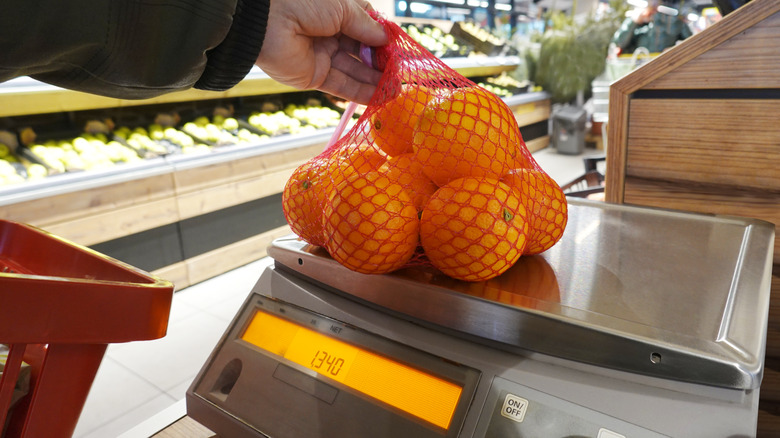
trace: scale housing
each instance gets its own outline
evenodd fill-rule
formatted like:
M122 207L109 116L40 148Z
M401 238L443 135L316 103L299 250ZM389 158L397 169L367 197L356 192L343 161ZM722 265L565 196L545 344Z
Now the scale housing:
M524 257L504 275L486 282L470 283L453 280L427 267L413 267L387 275L373 276L352 272L331 259L322 249L305 244L293 236L276 240L268 251L276 265L267 268L187 392L187 414L222 436L287 438L314 437L432 437L589 436L601 438L676 436L751 436L755 434L766 337L774 227L760 220L697 214L569 199L569 224L560 242L542 255ZM406 408L404 399L396 404L386 389L376 398L368 394L376 384L357 387L311 362L285 358L281 350L274 352L282 323L260 324L260 341L249 339L248 327L258 314L264 320L291 323L308 336L347 354L374 354L392 361L387 371L400 364L419 372L425 384L441 382L461 388L456 401L437 392L425 406L447 406L426 417L425 408ZM393 375L411 400L432 394L405 384L407 374L386 371L375 377ZM316 346L290 340L283 348L313 353ZM430 419L446 411L444 424Z

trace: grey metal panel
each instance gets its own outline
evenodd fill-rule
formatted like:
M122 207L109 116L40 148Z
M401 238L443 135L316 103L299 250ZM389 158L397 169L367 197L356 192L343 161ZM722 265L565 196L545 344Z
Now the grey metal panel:
M320 248L309 246L293 237L277 240L268 251L278 264L316 282L381 309L434 328L511 351L523 349L633 373L730 388L758 389L762 375L774 231L772 225L759 220L706 215L569 199L569 223L560 243L541 256L525 257L504 275L485 283L469 283L453 280L433 270L413 268L387 275L373 276L352 272L335 262ZM529 273L545 274L549 279L532 284Z

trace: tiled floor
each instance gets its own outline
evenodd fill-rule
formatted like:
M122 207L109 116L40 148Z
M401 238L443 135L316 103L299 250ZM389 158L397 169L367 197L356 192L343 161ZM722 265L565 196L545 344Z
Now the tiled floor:
M186 390L259 277L265 266L271 263L271 259L263 259L235 270L177 292L174 296L167 335L158 340L109 345L93 385L74 435L78 438L105 438L116 437L184 397Z
M116 437L183 399L186 390L266 266L271 263L271 259L263 259L177 292L174 296L167 335L159 340L110 345L98 372L74 435L77 438L107 438ZM588 155L600 155L601 151L586 149L585 155L562 155L549 148L533 154L537 161L560 185L566 184L584 173L582 157Z

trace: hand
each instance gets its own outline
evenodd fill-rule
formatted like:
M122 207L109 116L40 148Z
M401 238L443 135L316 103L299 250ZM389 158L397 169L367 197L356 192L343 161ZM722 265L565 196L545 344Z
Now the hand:
M638 24L645 24L650 22L657 11L657 6L649 6L643 10L634 17L634 22Z
M263 46L256 63L267 75L280 82L301 89L317 89L358 103L367 104L371 97L381 76L380 72L356 59L361 42L369 46L380 46L387 43L387 38L381 25L371 18L367 11L372 7L364 0L275 0L270 3L269 18Z

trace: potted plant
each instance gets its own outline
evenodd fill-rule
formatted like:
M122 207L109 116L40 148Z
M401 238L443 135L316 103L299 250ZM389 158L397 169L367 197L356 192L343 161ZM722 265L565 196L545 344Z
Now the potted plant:
M574 17L559 11L549 12L546 17L548 24L547 28L540 38L541 43L538 58L534 63L534 82L550 93L555 103L569 103L580 93L588 94L593 80L604 71L609 43L623 20L628 7L622 0L610 0L608 9L593 10L584 17Z

